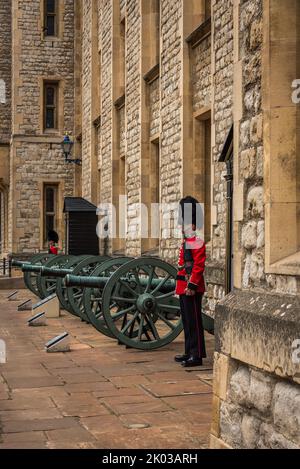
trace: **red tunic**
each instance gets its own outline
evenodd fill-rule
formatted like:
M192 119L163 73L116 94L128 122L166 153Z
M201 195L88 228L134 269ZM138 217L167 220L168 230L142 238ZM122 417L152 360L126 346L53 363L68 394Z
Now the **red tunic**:
M49 249L50 254L52 254L57 255L58 253L58 248L54 246L50 246Z
M176 284L176 294L180 295L185 294L186 287L199 293L205 293L205 285L203 273L204 273L206 256L206 250L204 241L195 236L192 238L186 239L181 246L179 255L178 264L179 269ZM193 264L191 274L187 274L185 266L184 253L184 243L186 243L186 247L190 250L193 260Z

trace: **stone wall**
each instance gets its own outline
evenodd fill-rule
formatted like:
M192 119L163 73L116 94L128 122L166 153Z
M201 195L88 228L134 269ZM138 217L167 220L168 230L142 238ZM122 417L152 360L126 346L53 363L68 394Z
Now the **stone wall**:
M150 137L159 134L160 128L160 82L159 78L157 78L149 85L150 101Z
M245 200L244 220L241 224L241 240L244 256L243 287L247 288L261 285L265 286L264 261L264 220L263 165L263 134L261 82L262 74L262 0L249 0L241 4L240 17L240 53L243 58L242 69L242 80L243 112L240 129L240 145L239 178L244 182Z
M20 141L14 143L13 151L14 183L14 201L15 205L14 214L14 224L12 248L10 250L15 253L32 253L43 247L41 236L42 225L43 221L42 217L43 205L43 183L47 182L59 184L58 201L58 213L57 226L61 241L64 237L63 210L63 202L64 196L73 196L73 167L64 163L64 159L61 153L61 148L59 143L54 144L44 143L39 144Z
M138 205L141 201L141 178L140 169L141 147L141 117L140 113L141 103L140 84L141 76L140 72L141 56L141 44L140 37L142 21L141 19L140 2L137 0L131 0L127 5L126 38L126 58L125 62L126 72L125 80L126 86L126 126L127 146L126 161L127 165L126 178L126 192L128 199L127 225L128 239L126 243L126 254L135 256L140 254L141 250L141 240L138 234L140 229L139 214L139 210Z
M212 23L213 45L213 66L212 71L213 103L212 122L214 135L212 136L213 144L212 153L213 157L214 171L213 197L212 204L216 206L216 223L213 227L213 231L211 251L211 256L212 260L224 263L225 259L226 221L226 207L225 190L226 190L224 177L226 173L224 163L218 163L218 159L233 121L233 0L212 1Z
M112 93L112 20L113 22L111 1L105 0L102 3L101 25L99 29L100 33L100 41L102 54L101 79L101 164L101 198L103 203L111 203L112 159L112 112L113 108Z
M193 91L192 95L193 103L193 112L197 112L200 108L211 105L211 38L210 34L207 38L200 42L198 46L192 49L191 54L192 55L191 62L191 78Z
M181 181L182 165L181 137L182 127L181 109L182 103L181 83L182 59L181 55L182 41L181 23L182 9L182 0L164 0L161 4L161 69L160 73L161 77L161 165L160 169L161 191L161 204L170 204L178 202L182 195ZM172 237L173 233L163 229L162 233L162 237L160 245L162 257L172 262L177 261L178 249L178 241Z
M227 401L221 403L220 414L220 437L233 448L252 449L296 449L300 447L300 415L299 411L300 393L300 386L287 380L279 379L275 376L264 373L254 368L235 363L237 369L232 375L229 384Z
M82 196L91 201L92 196L91 179L92 152L95 150L92 147L92 78L93 80L92 71L92 28L90 27L92 23L92 0L85 0L83 3L83 23L82 46Z
M216 309L215 327L216 337L216 350L214 364L214 408L211 435L211 448L268 448L275 449L300 447L300 385L299 374L300 368L299 349L296 344L300 336L300 304L298 296L286 295L283 302L282 295L237 291L232 293L219 303Z
M10 138L11 120L11 1L9 0L0 3L0 22L1 26L0 31L0 143L8 143Z
M44 36L42 30L43 25L41 10L42 3L38 0L31 1L29 6L28 0L13 0L12 18L14 31L12 50L13 73L12 80L13 86L12 101L13 123L12 131L14 135L10 152L10 190L9 213L9 250L13 252L28 253L43 248L42 230L43 182L57 183L59 188L58 215L58 230L62 239L64 230L62 209L64 196L73 194L73 184L74 168L65 164L60 145L64 132L73 132L74 124L74 69L73 65L74 49L74 8L73 0L67 0L59 5L59 37L50 39ZM54 80L59 82L58 116L58 130L51 132L44 132L43 123L43 80Z

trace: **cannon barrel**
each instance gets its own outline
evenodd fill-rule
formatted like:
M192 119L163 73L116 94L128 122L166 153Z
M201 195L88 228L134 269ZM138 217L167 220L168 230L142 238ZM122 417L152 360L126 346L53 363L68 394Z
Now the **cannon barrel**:
M68 269L54 268L56 267L51 268L42 266L42 267L40 270L41 276L44 277L48 277L53 278L60 277L62 278L69 274L73 273L73 269Z
M35 265L27 264L23 264L22 269L23 272L31 272L40 273L41 269L42 269L42 265Z
M65 278L65 284L67 287L78 286L83 288L87 287L92 288L104 288L106 284L110 277L77 276L68 274ZM169 293L167 292L172 292L175 288L175 281L171 279L163 283L159 291ZM127 282L129 285L134 287L136 284L135 278L124 277L121 281ZM161 284L162 280L161 278L154 278L151 282L151 287L153 288L157 287ZM148 277L139 277L139 281L142 286L147 286L148 282Z
M16 267L21 268L25 265L31 265L29 261L23 261L15 260L13 259L11 263L12 267Z

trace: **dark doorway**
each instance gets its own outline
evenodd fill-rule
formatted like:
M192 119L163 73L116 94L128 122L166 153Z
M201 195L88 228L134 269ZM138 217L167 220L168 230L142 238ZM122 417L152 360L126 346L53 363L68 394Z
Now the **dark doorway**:
M226 140L220 157L218 162L224 162L226 165L226 174L225 178L227 186L226 189L227 210L226 217L226 254L225 277L225 293L227 294L231 292L233 288L234 283L233 274L233 243L233 125L230 130Z

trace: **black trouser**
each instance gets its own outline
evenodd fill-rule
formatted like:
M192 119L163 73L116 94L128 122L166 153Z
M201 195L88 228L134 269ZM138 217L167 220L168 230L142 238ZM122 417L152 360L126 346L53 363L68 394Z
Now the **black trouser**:
M181 314L183 323L185 340L185 354L197 358L206 358L206 352L201 310L202 297L202 293L197 293L193 296L180 295L180 302Z

